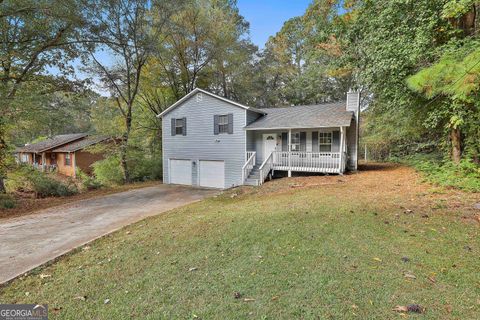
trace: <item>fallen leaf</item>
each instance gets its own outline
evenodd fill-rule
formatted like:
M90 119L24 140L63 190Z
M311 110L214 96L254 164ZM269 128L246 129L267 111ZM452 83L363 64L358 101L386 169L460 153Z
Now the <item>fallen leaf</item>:
M396 312L407 313L423 313L425 312L425 308L417 304L412 304L405 306L401 306L399 305L394 307L392 310Z
M87 297L88 296L77 296L73 298L75 299L73 300L77 300L86 301Z
M452 313L453 309L454 308L450 305L447 305L445 306L447 313Z
M412 274L408 273L405 273L404 276L406 278L412 279L416 279L416 276Z
M131 231L127 231L126 234L129 235L131 234Z
M382 260L380 258L376 257L372 259L378 262L382 262Z
M428 277L427 279L433 283L436 283L436 279L432 276Z
M278 300L279 297L277 296L275 296L270 299L273 301Z

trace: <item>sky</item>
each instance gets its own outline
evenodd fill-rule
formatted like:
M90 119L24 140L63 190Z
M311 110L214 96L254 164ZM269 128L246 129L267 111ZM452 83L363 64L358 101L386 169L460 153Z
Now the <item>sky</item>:
M288 19L304 14L308 6L313 0L238 0L237 5L240 11L240 13L250 24L250 35L252 42L260 48L264 48L265 44L270 36L274 36Z

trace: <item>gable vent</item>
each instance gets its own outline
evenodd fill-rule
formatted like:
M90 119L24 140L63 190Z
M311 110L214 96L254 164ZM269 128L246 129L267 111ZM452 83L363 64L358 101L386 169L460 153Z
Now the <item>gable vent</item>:
M203 101L203 95L202 93L198 93L196 96L196 101L199 102Z

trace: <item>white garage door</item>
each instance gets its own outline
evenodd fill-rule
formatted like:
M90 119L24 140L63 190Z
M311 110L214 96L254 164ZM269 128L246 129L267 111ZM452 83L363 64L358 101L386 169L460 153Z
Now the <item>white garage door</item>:
M200 173L200 186L206 187L219 188L225 188L224 178L225 180L224 169L224 161L209 161L201 160L199 169Z
M190 185L192 184L192 166L190 160L186 160L170 159L170 170L169 175L171 184L175 184Z

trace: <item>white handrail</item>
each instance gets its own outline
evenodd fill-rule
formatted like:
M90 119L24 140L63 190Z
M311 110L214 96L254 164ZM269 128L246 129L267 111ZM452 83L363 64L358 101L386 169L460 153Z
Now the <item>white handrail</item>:
M250 174L252 170L255 165L256 161L256 152L252 151L247 151L247 160L243 167L242 168L242 181L246 181L245 180Z
M345 157L341 157L341 152L316 152L290 151L292 152L284 151L274 151L273 162L273 168L276 170L289 170L302 172L313 172L336 173L340 173L343 171L344 161Z
M262 164L259 169L260 173L260 179L259 183L261 186L265 180L268 174L273 168L273 156L274 152L271 152L267 158L266 158Z

